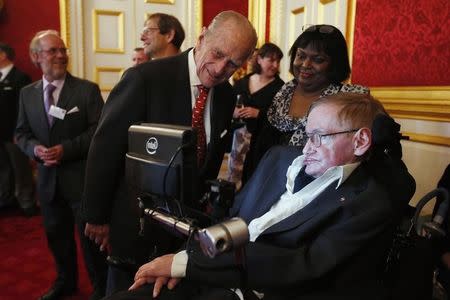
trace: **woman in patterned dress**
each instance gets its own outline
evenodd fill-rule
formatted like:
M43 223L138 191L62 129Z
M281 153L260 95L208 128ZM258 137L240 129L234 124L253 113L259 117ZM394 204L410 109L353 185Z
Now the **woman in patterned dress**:
M350 67L346 42L344 37L337 27L329 25L314 25L309 27L298 37L289 51L290 59L290 72L295 78L285 83L275 96L267 113L267 121L261 131L260 138L255 141L255 153L253 163L255 167L266 151L272 146L281 144L298 146L302 147L306 144L307 138L305 134L306 116L309 106L314 100L327 95L340 92L369 93L369 89L362 86L343 83L350 76Z

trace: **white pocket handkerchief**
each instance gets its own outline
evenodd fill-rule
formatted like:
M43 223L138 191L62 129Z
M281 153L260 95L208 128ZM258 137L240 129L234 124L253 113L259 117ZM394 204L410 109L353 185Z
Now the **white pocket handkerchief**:
M222 138L227 134L227 130L226 129L220 134L220 138Z
M77 106L74 107L67 112L66 114L70 114L74 113L79 112L79 110Z

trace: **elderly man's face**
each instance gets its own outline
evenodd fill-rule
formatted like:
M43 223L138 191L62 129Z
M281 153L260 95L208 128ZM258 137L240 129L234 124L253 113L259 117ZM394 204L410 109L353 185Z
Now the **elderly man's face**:
M310 138L302 151L305 155L304 164L306 173L316 178L322 175L325 171L331 167L343 165L355 162L356 158L354 151L354 146L353 139L355 132L351 132L325 136L321 138L320 146L315 146ZM337 116L339 109L336 105L322 104L313 109L309 114L306 127L306 133L309 135L316 133L325 134L335 133L354 129L337 122Z
M36 61L39 65L45 77L49 81L57 80L63 78L67 70L68 60L67 50L63 41L58 37L54 35L46 35L40 39L40 50L35 55Z
M242 35L236 35L234 31L230 29L228 30L225 28L213 34L204 35L205 29L198 41L195 50L195 59L197 71L197 74L202 84L207 87L212 87L225 81L245 62L248 57L249 49L253 46L249 44L249 40L243 40Z

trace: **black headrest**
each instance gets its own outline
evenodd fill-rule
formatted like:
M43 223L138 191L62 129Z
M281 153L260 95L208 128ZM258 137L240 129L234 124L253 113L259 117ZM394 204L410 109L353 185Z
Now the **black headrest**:
M395 199L394 204L401 214L405 208L415 192L415 180L409 173L406 166L401 159L402 157L402 147L399 141L404 138L399 131L401 126L386 114L380 114L375 119L372 126L372 149L370 157L367 163L372 173L379 182L386 186L393 199Z
M372 150L375 155L387 155L392 158L401 159L402 155L402 150L400 140L404 138L399 131L400 129L400 124L396 123L390 116L383 114L378 114L372 124Z

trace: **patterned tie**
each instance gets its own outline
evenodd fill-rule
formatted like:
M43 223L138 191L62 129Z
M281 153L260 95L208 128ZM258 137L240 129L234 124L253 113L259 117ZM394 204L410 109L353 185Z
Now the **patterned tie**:
M197 130L197 158L198 166L202 166L204 162L206 155L206 135L204 123L204 112L209 89L199 84L198 88L199 92L193 109L192 120L192 127Z
M47 117L48 123L50 127L53 125L53 116L49 115L49 111L52 104L53 106L54 102L53 93L56 88L54 85L50 84L48 84L45 90L44 104L46 113L47 113Z

